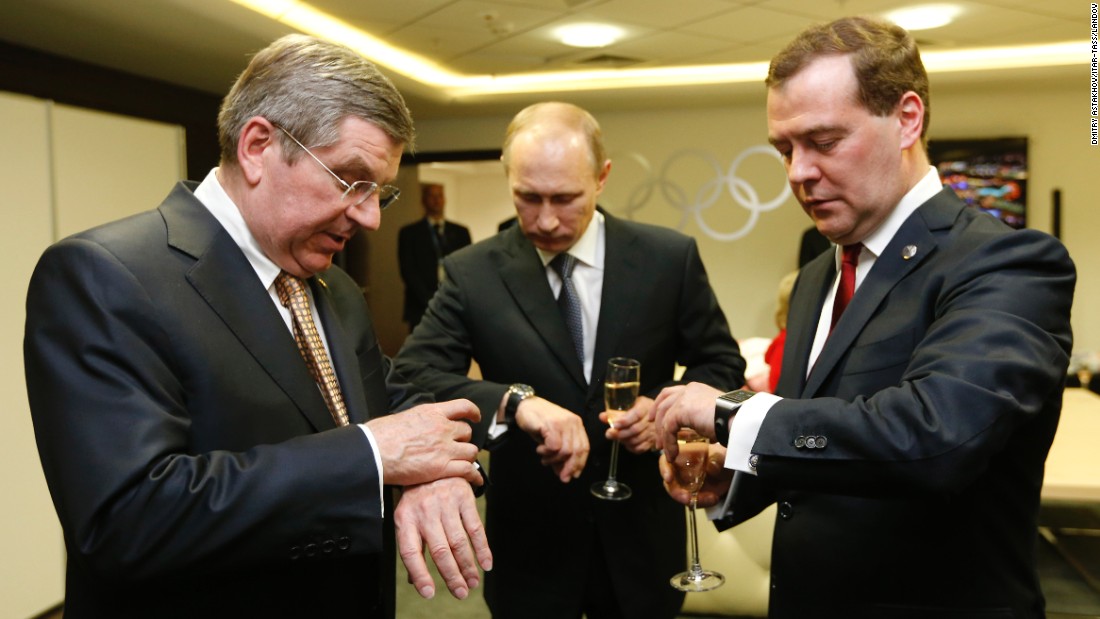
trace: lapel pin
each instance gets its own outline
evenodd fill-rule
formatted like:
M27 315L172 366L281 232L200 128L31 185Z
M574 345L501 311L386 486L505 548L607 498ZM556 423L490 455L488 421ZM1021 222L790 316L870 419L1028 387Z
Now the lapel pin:
M908 245L903 248L902 253L902 257L904 260L908 260L912 258L916 255L918 250L917 246L913 245Z
M317 277L317 280L321 287L327 290L327 283L321 277Z

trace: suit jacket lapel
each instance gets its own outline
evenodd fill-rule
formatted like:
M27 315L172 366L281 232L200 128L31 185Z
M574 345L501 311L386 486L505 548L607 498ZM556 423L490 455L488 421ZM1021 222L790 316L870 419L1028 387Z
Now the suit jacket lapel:
M581 387L587 388L581 363L577 356L570 337L545 274L545 269L534 247L523 235L518 226L514 226L504 233L508 235L503 251L497 255L497 267L502 279L520 310L526 317L552 353Z
M642 276L642 257L636 242L636 237L613 216L603 212L605 219L605 240L604 271L600 313L597 327L591 385L593 389L602 388L603 363L620 349L620 335L627 331L639 308L641 292L644 288L638 285L638 278Z
M953 201L954 195L941 192L921 206L904 222L880 256L876 259L872 268L859 287L821 352L804 388L803 397L812 397L848 350L856 338L894 287L929 257L935 250L937 243L932 231L950 226L961 205Z
M261 285L248 261L229 235L182 183L174 190L160 207L168 232L169 245L193 257L195 262L186 277L196 291L222 319L239 341L295 404L317 431L334 427L334 423L314 382L300 356L293 338L279 314L268 292Z
M370 420L369 411L365 409L366 398L357 357L352 344L353 340L345 330L339 318L335 312L327 285L322 277L316 276L310 280L314 298L320 319L324 327L326 342L342 393L350 423L362 423Z
M808 361L821 311L823 300L835 275L835 262L832 252L824 252L801 269L789 306L785 347L779 385L775 388L778 394L788 397L796 397L802 394L808 370Z

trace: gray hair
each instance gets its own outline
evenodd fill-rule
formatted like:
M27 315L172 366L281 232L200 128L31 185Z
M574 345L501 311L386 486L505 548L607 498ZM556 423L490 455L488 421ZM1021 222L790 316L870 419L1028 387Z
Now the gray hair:
M414 147L415 133L411 116L401 95L390 81L370 62L347 47L306 35L292 34L278 39L254 56L224 99L218 116L219 138L222 164L237 165L237 145L242 129L250 118L261 116L290 132L305 144L322 147L334 144L339 138L339 125L347 116L356 117L375 125L411 151ZM282 131L278 133L285 159L294 161L302 153Z

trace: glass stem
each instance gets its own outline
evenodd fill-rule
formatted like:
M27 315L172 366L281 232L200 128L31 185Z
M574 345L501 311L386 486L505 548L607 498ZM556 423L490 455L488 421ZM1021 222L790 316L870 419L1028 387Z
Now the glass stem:
M619 441L613 441L609 471L608 483L613 486L617 478L617 465L619 446Z
M691 547L691 563L690 572L697 577L701 574L702 570L699 554L696 524L696 509L697 493L692 493L689 507L688 520L689 531Z

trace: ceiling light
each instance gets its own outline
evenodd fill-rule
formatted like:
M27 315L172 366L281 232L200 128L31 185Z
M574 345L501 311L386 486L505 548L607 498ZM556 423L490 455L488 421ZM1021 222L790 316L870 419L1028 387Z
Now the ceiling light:
M928 4L901 9L886 13L885 18L909 31L914 31L938 28L953 22L962 11L961 7L950 4Z
M561 43L574 47L591 48L607 46L619 40L624 34L623 29L612 25L593 23L579 23L560 27L554 30L554 34Z
M520 73L500 75L475 75L458 73L406 50L396 47L300 0L230 0L298 30L347 45L375 62L428 87L441 100L460 100L523 93L547 93L620 88L645 88L707 84L762 83L768 67L768 61L750 63L573 71ZM977 48L922 52L921 57L929 73L1034 67L1067 66L1087 63L1089 45L1087 39L1053 44L992 48Z

